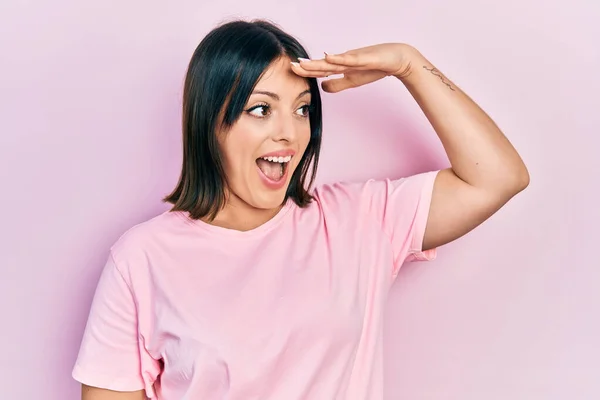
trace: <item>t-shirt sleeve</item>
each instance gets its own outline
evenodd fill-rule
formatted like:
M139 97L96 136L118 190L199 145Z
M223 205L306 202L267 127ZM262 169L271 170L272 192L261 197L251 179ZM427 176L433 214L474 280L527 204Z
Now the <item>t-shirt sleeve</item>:
M149 398L154 397L153 384L160 370L158 361L152 358L145 348L142 337L138 332L138 323L136 302L130 286L121 272L111 254L102 272L94 297L77 360L72 373L74 379L86 385L117 391L135 391L145 389Z
M371 180L364 184L361 190L362 194L361 211L373 218L381 227L390 240L394 257L394 264L393 277L397 274L400 267L404 262L434 260L437 254L437 249L430 249L423 251L422 246L430 208L434 184L438 171L432 171L397 180Z

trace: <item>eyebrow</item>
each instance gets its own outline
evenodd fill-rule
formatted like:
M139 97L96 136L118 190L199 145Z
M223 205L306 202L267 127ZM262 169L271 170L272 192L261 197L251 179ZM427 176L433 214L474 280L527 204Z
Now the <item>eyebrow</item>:
M258 90L252 92L252 95L260 94L269 96L275 100L279 101L280 99L279 95L275 93L267 91L262 91ZM296 100L307 94L310 94L310 89L309 89L302 92L297 96Z

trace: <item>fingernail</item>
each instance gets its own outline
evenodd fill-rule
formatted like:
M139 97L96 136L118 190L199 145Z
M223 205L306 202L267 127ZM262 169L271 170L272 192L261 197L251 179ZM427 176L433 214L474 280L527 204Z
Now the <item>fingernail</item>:
M303 61L306 62L311 61L310 59L302 58L299 57L298 59L299 61Z
M326 52L325 52L324 53L326 56L330 54Z
M299 63L295 62L291 62L292 65L298 67L299 67Z

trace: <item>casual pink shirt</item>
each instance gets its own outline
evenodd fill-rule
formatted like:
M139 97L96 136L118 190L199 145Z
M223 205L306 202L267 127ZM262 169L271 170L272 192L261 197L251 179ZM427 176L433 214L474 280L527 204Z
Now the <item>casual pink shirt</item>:
M166 212L129 230L113 246L97 288L73 376L77 380L88 385L119 391L145 390L148 397L163 400L227 400L379 399L383 397L382 323L387 294L401 266L405 261L433 259L436 250L421 251L436 172L430 172L395 181L388 180L322 185L314 191L315 201L302 210L290 200L274 218L256 229L245 232L225 229L189 219L184 212Z

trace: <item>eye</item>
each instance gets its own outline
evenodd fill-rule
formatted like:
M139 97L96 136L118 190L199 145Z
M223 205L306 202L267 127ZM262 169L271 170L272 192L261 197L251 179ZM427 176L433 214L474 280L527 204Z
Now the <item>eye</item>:
M270 106L266 104L261 104L253 107L247 110L246 112L251 115L255 117L262 118L267 116L270 112Z
M309 104L308 104L299 108L297 111L301 111L300 115L304 117L308 117L309 114L312 108L313 107Z

